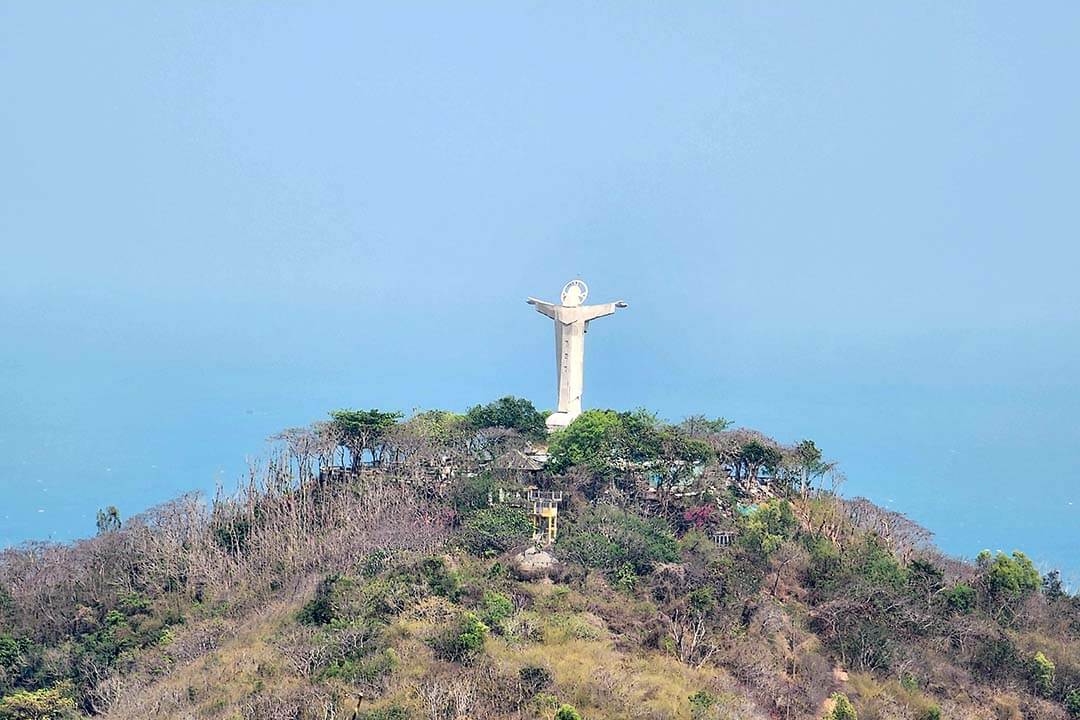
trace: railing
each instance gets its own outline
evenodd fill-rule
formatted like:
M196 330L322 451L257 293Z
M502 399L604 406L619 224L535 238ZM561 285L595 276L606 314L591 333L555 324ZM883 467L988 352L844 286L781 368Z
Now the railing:
M528 499L531 501L549 501L557 503L563 500L563 491L537 490L528 490Z
M722 531L718 531L714 533L713 538L716 543L721 546L729 546L733 544L738 535L737 531L729 530L724 530Z

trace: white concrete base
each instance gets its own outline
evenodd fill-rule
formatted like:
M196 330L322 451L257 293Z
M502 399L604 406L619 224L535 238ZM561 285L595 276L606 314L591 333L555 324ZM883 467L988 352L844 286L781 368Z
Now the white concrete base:
M554 432L568 426L581 413L555 412L548 416L545 423L549 432Z

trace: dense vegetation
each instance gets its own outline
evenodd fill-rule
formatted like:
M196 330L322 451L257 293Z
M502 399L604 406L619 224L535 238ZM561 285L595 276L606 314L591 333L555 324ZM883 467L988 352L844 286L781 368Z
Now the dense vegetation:
M524 399L505 398L460 414L433 410L409 416L377 410L337 410L326 421L275 436L276 451L230 496L184 497L125 521L115 507L98 513L98 536L70 544L33 543L0 552L0 720L36 720L97 715L113 718L364 718L371 720L482 718L669 718L990 719L1080 717L1080 600L1067 593L1055 572L1042 577L1023 552L982 554L970 564L941 555L924 529L863 499L844 500L835 491L841 476L810 440L786 447L759 433L698 416L672 426L645 412L589 411L560 433L545 437L542 414ZM525 508L498 501L530 486L564 490L557 541L541 566L527 563L533 527ZM542 472L514 463L529 443L547 443L550 457Z

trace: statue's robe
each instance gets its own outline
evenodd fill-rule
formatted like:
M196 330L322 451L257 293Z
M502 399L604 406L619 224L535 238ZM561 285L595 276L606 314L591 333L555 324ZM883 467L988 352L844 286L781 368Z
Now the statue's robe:
M616 303L571 307L551 304L532 300L537 311L555 320L555 345L558 385L558 404L556 413L548 419L549 427L564 427L581 413L581 401L583 389L584 340L589 321L616 313Z

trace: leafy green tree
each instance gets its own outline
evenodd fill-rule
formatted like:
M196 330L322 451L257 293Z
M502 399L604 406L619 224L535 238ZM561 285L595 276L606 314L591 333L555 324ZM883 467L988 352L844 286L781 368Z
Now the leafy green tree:
M1041 586L1041 578L1033 563L1023 552L1015 551L1010 556L1000 552L993 556L987 551L982 551L977 558L977 564L982 572L987 596L991 604L990 610L999 620L1012 618L1018 603L1026 596L1039 590Z
M823 453L812 440L802 440L795 445L791 453L798 475L799 491L805 496L814 480L826 474L836 464L823 461Z
M1068 596L1062 583L1060 571L1055 569L1050 571L1043 577L1042 584L1042 591L1048 602L1053 603Z
M666 426L651 412L640 410L619 413L611 410L593 410L584 412L567 427L552 435L549 447L551 470L560 473L573 466L583 467L598 473L649 474L661 490L692 471L693 464L711 457L711 447L701 439L692 437L677 428Z
M464 416L450 411L434 409L416 413L401 425L416 438L425 441L432 446L438 448L446 448L461 442L464 430L470 425Z
M944 586L944 574L942 570L929 560L924 558L915 558L908 566L908 583L914 593L925 602L926 608L930 608L934 599Z
M573 466L586 466L595 470L606 470L614 458L619 434L622 428L621 420L618 414L609 410L589 410L584 412L569 425L553 434L549 444L549 467L555 472L562 472Z
M726 443L721 455L721 460L729 465L736 484L744 488L752 484L762 468L774 473L780 466L783 460L783 455L775 443L759 434L745 431L735 431ZM734 447L729 444L732 442L736 443Z
M481 556L497 555L508 550L516 544L524 541L531 537L533 530L532 522L522 510L503 505L497 505L491 508L486 507L471 512L464 521L461 536L462 543L469 552Z
M625 567L629 566L636 575L645 575L658 563L676 562L680 556L678 543L666 522L659 518L645 519L610 505L602 505L583 516L575 526L560 534L558 545L568 558L586 567L601 569L613 576L620 572L625 578Z
M693 415L688 417L679 424L679 429L691 437L698 438L705 437L723 432L732 426L732 421L719 417L714 419L710 419L703 415Z
M64 720L77 717L73 685L67 681L51 688L29 691L18 691L5 696L0 701L0 720Z
M654 451L654 459L649 465L653 471L654 483L658 498L664 507L668 507L671 491L684 485L692 479L696 467L710 459L713 454L708 444L702 440L690 436L676 428L666 427L657 432L658 443Z
M397 705L387 707L359 713L353 716L354 720L409 720L409 710Z
M15 602L9 590L2 584L0 584L0 631L11 628L14 623L15 613Z
M894 592L902 591L909 582L910 574L909 570L900 565L897 559L880 538L870 533L857 548L853 558L855 563L855 576L871 587Z
M841 692L832 694L833 708L829 716L829 720L857 720L857 712L847 696Z
M743 543L766 558L779 548L783 541L791 536L796 526L796 520L791 505L785 500L776 499L767 502L755 509L744 521Z
M1036 693L1043 697L1050 697L1053 691L1056 669L1055 664L1040 651L1033 656L1030 666L1030 675L1032 683Z
M613 457L617 465L625 468L629 463L642 464L661 459L663 452L665 426L654 413L643 409L638 409L633 411L617 413L618 420L613 439Z
M490 473L470 474L456 479L450 494L450 502L454 509L460 513L465 514L471 511L488 507L488 500L494 495L497 488L496 482Z
M413 571L433 595L446 598L452 601L457 600L461 592L460 579L457 573L451 569L442 557L432 556L422 559L418 567Z
M977 600L977 595L975 589L964 583L959 583L945 591L944 598L947 605L951 610L962 613L966 613L970 612L975 608Z
M22 653L22 647L19 641L9 635L0 635L0 667L4 670L9 670L13 668L20 662Z
M1017 598L1040 588L1041 579L1037 570L1032 562L1023 552L1014 551L1011 557L1000 552L991 558L989 551L982 551L977 560L980 566L985 569L990 594L1011 598Z
M465 420L476 429L495 427L512 429L531 439L542 439L546 434L545 416L528 399L506 396L485 405L477 405L469 409L465 416Z
M403 416L401 412L386 412L375 409L367 410L342 410L331 411L332 424L343 444L349 450L353 468L358 468L362 464L365 451L370 454L373 463L378 464L381 460L383 440L391 430Z
M29 639L0 633L0 698L17 687L37 685L32 676L39 666L40 656L40 650Z
M99 535L117 531L121 528L122 521L118 509L111 505L103 510L99 509L97 513L96 524Z

